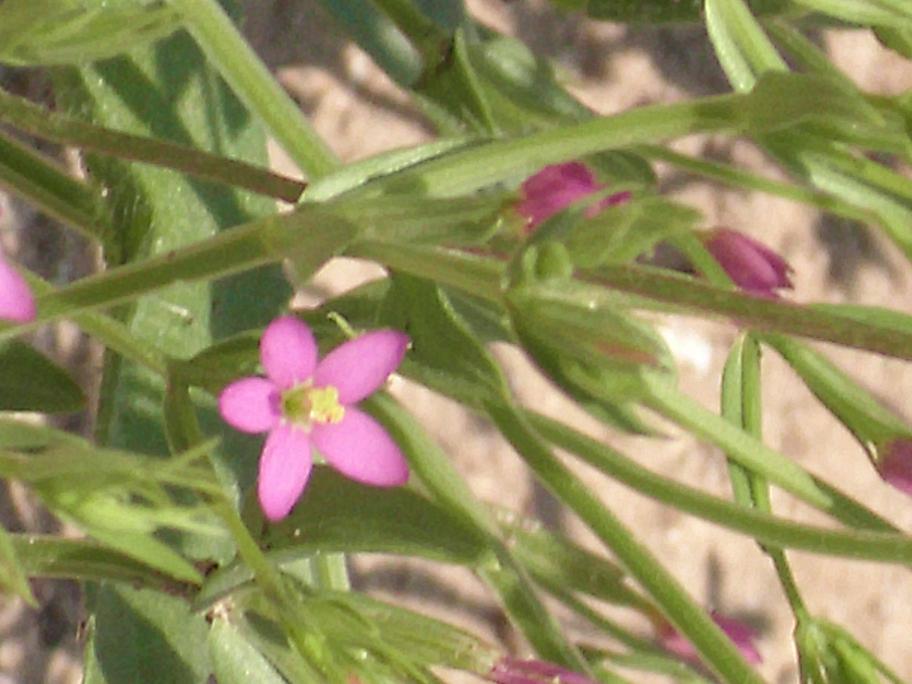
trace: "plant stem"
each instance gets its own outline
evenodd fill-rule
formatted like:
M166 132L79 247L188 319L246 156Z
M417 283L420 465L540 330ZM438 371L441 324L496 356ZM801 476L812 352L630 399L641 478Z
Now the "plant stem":
M274 173L266 169L244 162L219 156L168 141L120 132L67 117L35 105L26 100L0 90L0 119L19 129L39 138L112 156L174 169L191 175L245 189L289 202L295 202L307 186L303 182Z
M101 196L88 183L74 179L49 160L0 132L0 186L32 202L48 215L76 229L84 236L97 242L104 229L103 222L104 213L99 200Z
M260 116L272 134L309 178L316 179L334 170L339 165L333 153L306 121L297 105L273 78L266 67L244 39L216 0L169 0L184 16L187 28L210 60L248 108Z
M504 405L488 404L485 409L495 424L541 480L555 495L575 512L616 556L627 570L654 599L676 628L691 641L706 663L730 684L762 684L762 679L744 660L740 652L703 609L694 602L680 584L614 515L592 494L591 490L558 461L517 410Z
M760 440L762 433L762 407L760 369L760 350L756 339L749 334L735 344L723 377L722 404L723 417L744 429L746 433ZM768 484L764 478L730 459L729 468L736 501L745 507L754 508L765 513L772 513ZM796 620L801 620L808 614L793 574L783 549L779 546L761 543L761 547L772 561L782 587Z
M826 483L812 476L795 464L719 416L705 409L689 397L675 389L666 380L649 378L645 381L650 391L644 399L644 403L698 437L719 447L752 471L761 473L771 481L838 520L849 526L882 531L895 531L895 527L877 514Z

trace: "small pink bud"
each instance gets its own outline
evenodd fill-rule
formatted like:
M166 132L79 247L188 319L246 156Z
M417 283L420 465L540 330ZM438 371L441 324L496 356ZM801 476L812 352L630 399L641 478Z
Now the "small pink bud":
M756 635L751 627L740 621L715 612L710 615L717 625L732 641L747 661L753 664L758 664L762 662L762 657L753 642ZM694 662L699 661L699 656L694 646L684 636L668 623L663 623L659 628L658 641L664 649L686 660Z
M549 662L532 659L519 659L506 657L498 661L487 676L489 680L498 684L598 684L590 678Z
M793 287L788 274L792 270L783 258L763 244L744 234L727 228L719 228L710 232L704 239L706 248L719 263L735 284L747 293L770 298L777 297L776 289Z
M34 297L27 283L21 274L6 261L1 251L0 254L0 319L17 323L24 323L34 320L36 313Z
M882 451L882 455L877 465L878 470L881 476L887 483L912 497L912 437L895 438L887 444Z
M519 214L527 219L527 232L533 232L541 223L575 203L603 190L605 186L601 185L587 166L580 162L569 162L546 166L525 181L521 187L522 200L515 206ZM628 201L631 195L626 191L611 195L588 207L585 214L589 219L606 208Z

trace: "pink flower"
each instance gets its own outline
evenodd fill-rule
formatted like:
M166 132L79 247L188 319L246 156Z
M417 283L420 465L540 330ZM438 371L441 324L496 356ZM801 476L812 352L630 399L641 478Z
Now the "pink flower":
M506 657L498 661L487 676L489 680L498 684L597 684L593 680L581 674L566 669L555 664L539 660L530 659L526 660Z
M525 181L521 187L522 200L516 206L517 212L527 219L527 232L532 232L544 221L575 203L595 193L601 192L606 187L598 183L594 175L587 166L579 162L570 162L561 164L546 166ZM630 200L630 193L625 191L611 195L587 207L584 215L590 219L606 208Z
M739 232L725 228L719 228L710 232L705 239L705 246L737 286L748 293L769 298L777 297L775 290L781 288L791 288L792 284L789 278L790 267L781 256L761 243Z
M747 661L753 664L758 664L762 662L762 657L753 642L756 636L754 630L742 622L715 612L711 614L713 620L732 641ZM664 623L659 629L659 642L663 648L683 659L694 662L699 662L699 656L694 646L682 635L668 623Z
M7 263L1 251L0 254L0 319L20 323L30 322L35 318L36 312L34 297L27 283L20 273Z
M887 483L909 495L912 496L912 439L900 437L892 440L882 450L883 454L876 465L881 476Z
M304 489L312 468L312 449L316 447L332 467L353 480L379 487L403 485L409 478L408 466L397 445L374 419L357 408L355 404L377 390L402 361L410 339L405 334L392 330L378 330L363 335L336 348L319 362L316 342L308 326L291 315L274 319L265 330L260 343L260 358L267 377L246 377L231 383L219 395L219 408L223 419L238 430L250 433L268 432L259 463L258 494L262 509L268 520L277 521L287 516Z

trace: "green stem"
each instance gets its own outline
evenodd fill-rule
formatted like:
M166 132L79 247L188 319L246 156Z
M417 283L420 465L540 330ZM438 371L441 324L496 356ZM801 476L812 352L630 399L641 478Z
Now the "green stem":
M719 447L751 471L761 474L784 489L849 526L882 531L895 531L895 527L871 510L848 497L830 485L812 476L794 463L715 414L709 411L662 379L647 378L648 395L643 399L644 403L698 437Z
M100 196L88 183L74 179L52 162L18 142L8 137L0 130L0 186L35 204L48 215L76 229L83 235L96 242L104 229L103 218L104 214L99 200Z
M726 315L758 329L788 333L830 342L912 361L912 336L907 331L879 326L858 327L848 318L808 306L788 302L762 299L732 290L728 291L704 282L663 270L635 265L601 266L597 272L585 279L605 286L658 301L681 306L697 311Z
M417 245L371 241L359 241L346 250L346 255L377 261L389 267L454 288L494 302L502 302L501 283L505 268L501 262L462 251L442 248L429 248Z
M198 589L195 585L178 581L120 552L87 539L66 539L51 535L11 534L10 538L23 569L28 576L56 579L67 579L85 581L119 581L146 588L159 590L174 595L191 595Z
M754 173L725 164L705 160L678 153L662 147L650 145L637 146L634 151L649 159L667 162L687 172L736 187L759 191L792 200L844 218L864 222L872 220L870 213L823 192L764 177Z
M560 500L572 509L616 556L628 571L655 600L675 627L690 640L707 664L726 681L735 684L761 684L762 680L745 661L737 648L712 620L706 612L692 600L680 584L636 538L592 493L590 489L557 460L522 416L510 407L500 404L489 404L484 407L494 423L538 476Z
M124 133L86 123L37 106L26 100L0 90L0 119L21 130L43 139L112 156L169 168L202 178L242 188L289 202L295 202L307 186L302 182L241 161L222 157L167 141Z
M752 336L748 335L737 342L733 348L723 376L722 405L722 416L735 425L743 427L746 433L759 440L762 434L762 407L760 369L760 351L758 343ZM743 506L756 509L764 513L772 513L768 486L764 478L752 472L729 458L729 469L736 501ZM760 544L772 561L781 585L794 615L799 620L808 614L783 548L774 545Z
M749 95L723 95L694 102L639 107L608 117L599 117L575 124L560 126L513 139L498 139L460 151L422 165L413 172L417 183L427 195L451 196L469 193L500 182L529 175L546 165L574 159L600 151L654 142L698 132L737 130L747 127L750 123L743 114Z
M297 105L273 78L266 67L254 52L216 0L170 0L171 4L180 11L186 22L186 27L209 58L247 107L260 116L272 134L293 159L310 178L318 178L336 169L338 163L333 153L306 121Z
M732 530L747 534L763 543L823 554L912 565L912 539L902 534L867 531L844 531L796 523L716 497L652 472L606 445L589 437L558 421L529 411L526 416L536 431L555 446L573 454L591 466L640 493L677 509Z
M541 656L577 669L585 669L586 665L576 648L567 640L559 624L539 598L528 578L522 564L502 540L498 526L488 509L479 503L453 465L451 460L425 432L422 426L389 395L378 393L364 401L365 406L383 424L406 455L411 469L433 498L487 541L488 549L475 568L498 595L508 613L529 642Z

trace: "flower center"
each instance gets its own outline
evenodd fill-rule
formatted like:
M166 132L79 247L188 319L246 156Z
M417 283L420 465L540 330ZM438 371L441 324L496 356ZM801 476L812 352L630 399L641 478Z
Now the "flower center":
M344 418L345 409L338 401L338 390L332 386L314 388L307 382L293 387L283 392L281 396L281 408L283 416L290 422L307 427L314 423L338 423Z

